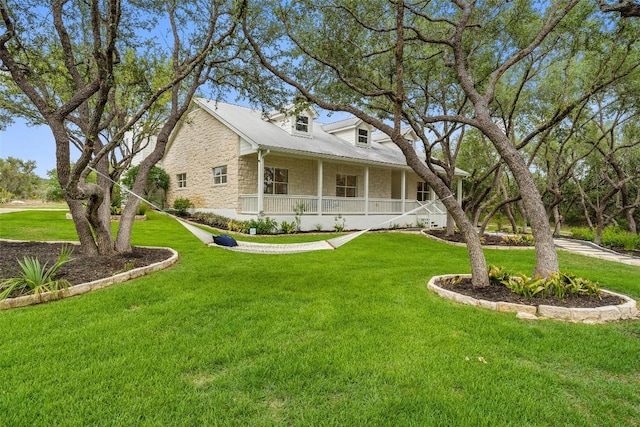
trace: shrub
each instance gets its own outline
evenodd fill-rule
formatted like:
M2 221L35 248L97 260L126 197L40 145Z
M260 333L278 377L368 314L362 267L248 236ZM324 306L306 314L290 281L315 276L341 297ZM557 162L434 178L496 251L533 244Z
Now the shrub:
M283 220L280 225L280 231L285 234L291 234L296 232L297 230L296 221L288 222L284 220Z
M14 197L14 195L5 189L1 187L0 188L0 204L5 204L10 202Z
M140 203L136 211L136 215L145 215L147 211L149 206L145 203Z
M600 291L599 284L590 280L581 278L569 273L558 273L550 275L547 279L538 277L530 278L522 274L514 275L509 272L503 267L490 266L489 271L489 279L492 284L505 286L518 295L529 298L534 297L554 297L563 299L567 296L600 296Z
M247 229L255 228L257 234L274 234L278 229L278 222L275 220L267 216L265 218L264 213L260 213L258 218L247 221Z
M594 240L595 233L592 230L587 227L574 227L570 229L572 237L583 240L592 241Z
M212 213L198 212L194 212L192 217L195 221L199 222L214 228L223 229L227 229L227 224L230 220L229 218L219 215Z
M506 235L502 237L503 242L510 244L531 246L534 245L534 239L532 235L526 234L509 234L511 235Z
M194 207L193 203L188 199L186 198L178 198L173 202L173 207L178 215L181 216L186 216L187 214L187 210Z
M640 235L631 233L619 227L606 227L603 231L601 237L601 244L606 247L620 247L629 250L640 250ZM572 236L576 238L589 241L593 241L595 236L595 232L587 227L578 227L576 228L571 228Z
M246 233L248 232L248 228L247 223L243 221L233 220L229 220L227 223L227 230L242 233Z
M25 257L23 261L18 261L22 271L18 277L6 279L0 285L0 300L10 297L13 294L19 295L25 292L38 296L45 292L53 292L57 293L71 285L66 279L55 279L55 275L62 266L70 260L73 248L69 246L64 246L61 249L56 263L47 269L47 264L41 265L37 258Z
M603 246L612 247L621 247L628 250L640 249L640 235L634 234L618 227L608 227L603 230L601 238L601 242Z
M295 216L294 220L295 228L294 232L297 232L301 230L301 218L306 209L305 205L303 203L299 203L294 207Z

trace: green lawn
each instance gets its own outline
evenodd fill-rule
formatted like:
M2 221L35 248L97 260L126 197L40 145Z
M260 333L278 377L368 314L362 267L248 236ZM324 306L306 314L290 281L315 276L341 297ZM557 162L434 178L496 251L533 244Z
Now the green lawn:
M242 254L204 246L175 220L150 212L148 221L134 224L134 244L169 246L180 252L181 262L167 270L93 293L39 306L0 312L0 426L264 426L299 425L309 426L640 426L640 321L601 325L570 324L554 321L523 321L509 315L444 301L425 288L432 275L469 272L466 251L415 235L395 233L368 233L335 250L288 255ZM73 224L60 212L33 211L0 215L0 237L18 239L74 239ZM560 252L561 268L600 281L603 287L640 298L640 269ZM528 273L533 269L533 251L487 251L488 261Z

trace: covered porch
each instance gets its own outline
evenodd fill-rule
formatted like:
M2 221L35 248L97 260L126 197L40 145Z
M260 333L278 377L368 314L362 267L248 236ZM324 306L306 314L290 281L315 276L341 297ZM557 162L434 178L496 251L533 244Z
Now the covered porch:
M304 222L314 221L325 226L337 217L347 217L352 228L364 229L413 211L420 206L425 207L386 226L415 224L422 227L437 228L446 227L447 215L445 207L437 198L434 192L408 167L387 167L320 159L308 159L269 155L269 152L258 151L254 166L254 180L242 189L255 191L238 194L238 214L247 217L263 214L281 220L301 216ZM458 202L462 197L462 180L458 176L457 187Z
M259 195L240 195L241 213L245 215L256 215L262 212L267 215L279 217L300 214L306 216L312 215L333 217L338 216L371 216L370 220L383 222L385 217L395 217L413 211L420 206L424 207L407 218L398 219L398 224L412 222L423 227L432 228L446 227L447 212L443 204L438 200L421 201L413 200L385 199L376 198L368 199L362 198L298 196L288 195L263 195L262 202L262 209L259 208Z

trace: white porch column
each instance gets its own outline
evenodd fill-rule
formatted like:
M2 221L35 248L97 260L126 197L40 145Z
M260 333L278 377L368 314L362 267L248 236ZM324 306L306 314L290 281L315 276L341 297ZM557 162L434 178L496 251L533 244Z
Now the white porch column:
M401 184L401 198L402 202L401 213L405 213L406 211L406 171L404 170L402 171Z
M365 203L364 210L365 215L368 215L369 211L369 166L365 166L365 186L364 190L365 194Z
M263 153L262 150L258 149L257 155L258 153L257 187L258 201L257 205L258 214L264 210L264 159L267 153Z
M322 217L323 193L323 160L319 158L317 168L318 166L317 177L317 204L318 202L317 211L318 215Z
M457 181L457 201L460 206L462 206L462 195L463 197L462 190L462 179L460 176Z

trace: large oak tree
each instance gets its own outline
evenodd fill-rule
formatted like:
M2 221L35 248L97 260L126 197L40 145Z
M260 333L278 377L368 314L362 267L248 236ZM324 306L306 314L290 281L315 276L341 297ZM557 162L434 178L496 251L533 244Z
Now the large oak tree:
M73 218L83 252L93 254L129 251L133 220L139 199L130 197L124 209L116 240L112 237L109 211L111 179L118 177L147 137L157 133L155 149L142 162L132 191L143 191L150 170L162 157L170 134L187 110L196 91L209 79L215 79L226 70L221 65L233 62L239 53L235 31L239 8L234 1L216 0L123 2L119 0L52 0L48 2L0 1L0 59L4 72L0 77L3 92L7 95L0 105L4 118L19 115L34 123L49 125L55 139L57 176ZM139 135L137 142L124 147L124 137L129 131ZM93 170L98 171L97 184L91 183L87 178ZM72 150L74 145L79 152L77 160L72 164Z

